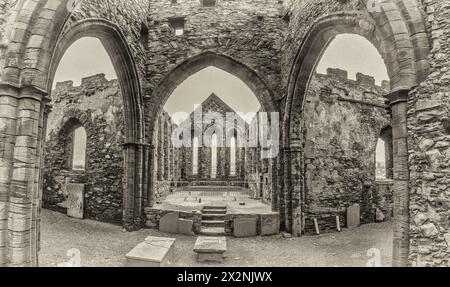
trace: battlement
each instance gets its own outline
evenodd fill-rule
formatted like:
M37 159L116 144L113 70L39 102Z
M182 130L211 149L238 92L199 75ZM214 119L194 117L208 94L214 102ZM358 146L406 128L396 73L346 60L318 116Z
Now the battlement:
M107 80L105 74L101 73L97 74L91 76L85 77L81 79L81 84L75 87L73 81L69 80L70 81L57 82L54 90L52 94L56 95L60 94L66 91L80 91L91 90L95 88L102 89L102 88L111 87L118 84L118 79Z
M349 82L353 84L367 87L371 87L377 89L382 89L388 91L390 90L390 82L385 80L381 82L381 86L377 85L373 76L360 73L356 73L356 80L349 79L348 75L348 71L336 68L328 68L326 74L315 73L318 77L327 77L343 82Z

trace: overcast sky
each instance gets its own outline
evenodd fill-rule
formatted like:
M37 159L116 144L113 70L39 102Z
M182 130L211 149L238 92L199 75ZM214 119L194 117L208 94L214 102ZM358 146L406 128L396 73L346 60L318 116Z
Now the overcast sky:
M258 111L260 107L258 100L248 87L236 77L221 70L213 67L208 67L190 77L179 86L168 100L164 108L171 115L179 110L188 114L193 111L194 104L201 104L212 92L218 96L234 110L245 113ZM349 71L349 78L355 79L356 73L359 72L374 76L378 85L383 80L389 80L385 65L380 55L375 47L362 36L345 34L336 37L328 47L318 65L317 72L325 74L328 67L339 68ZM99 73L105 73L107 79L113 79L117 77L109 57L99 40L95 38L82 38L73 44L67 51L61 61L56 74L54 83L61 81L72 80L75 85L79 85L82 77L90 76Z
M360 72L361 73L374 76L377 84L380 85L382 80L389 80L387 70L384 61L376 48L367 40L362 36L351 34L343 34L338 36L330 43L317 67L317 72L325 74L328 67L343 69L349 71L349 78L356 79L356 73Z

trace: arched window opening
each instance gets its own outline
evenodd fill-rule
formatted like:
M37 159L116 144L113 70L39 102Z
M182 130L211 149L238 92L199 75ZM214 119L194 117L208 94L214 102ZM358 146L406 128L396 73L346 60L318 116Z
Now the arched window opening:
M236 138L234 137L232 137L230 144L230 176L236 176Z
M199 146L198 139L196 136L193 140L193 146L192 150L193 154L192 165L192 171L193 175L198 175L198 152Z
M72 165L71 165L73 170L85 170L86 166L86 154L87 140L87 136L85 128L80 126L76 128L73 132L73 139L72 143L73 143L72 161Z
M388 128L383 129L378 140L376 150L376 179L380 180L393 179L393 149L392 134L392 130L389 126Z
M215 134L212 135L211 144L211 178L213 179L217 178L217 135Z

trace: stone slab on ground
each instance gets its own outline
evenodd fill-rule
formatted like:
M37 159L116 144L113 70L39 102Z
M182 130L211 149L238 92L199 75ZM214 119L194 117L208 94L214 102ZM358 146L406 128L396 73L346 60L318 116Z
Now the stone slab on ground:
M181 219L178 219L178 234L187 235L195 235L195 233L193 231L193 227L194 223L193 220L183 219L179 218Z
M197 260L200 262L204 262L209 261L222 263L223 255L227 250L226 237L213 237L199 236L196 242L194 247L194 251L197 255Z
M272 213L270 214L263 214L261 215L260 224L260 228L261 236L266 236L279 234L280 230L280 218L278 213Z
M361 214L360 205L358 204L354 204L348 208L347 211L347 227L350 228L356 227L360 226L361 222L360 215Z
M178 225L179 213L177 212L173 212L167 214L162 217L161 218L159 224L159 231L161 232L174 233L178 233Z
M165 259L167 259L169 253L174 244L176 239L172 238L168 238L148 236L145 241L139 244L126 255L126 267L161 267L165 263Z
M233 235L236 237L250 237L257 236L257 219L255 218L236 218L234 219L233 228Z
M67 191L68 195L67 204L67 216L79 219L83 219L84 217L84 195L85 185L83 184L79 184L71 183L66 186Z

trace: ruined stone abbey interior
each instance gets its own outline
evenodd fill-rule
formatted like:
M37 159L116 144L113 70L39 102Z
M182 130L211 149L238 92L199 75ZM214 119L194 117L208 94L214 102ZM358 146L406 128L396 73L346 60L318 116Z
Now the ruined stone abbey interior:
M391 266L450 266L450 28L450 0L222 0L0 0L0 266L40 266L42 246L47 237L43 226L46 214L61 214L80 224L85 221L122 227L125 232L157 232L189 236L300 238L339 233L346 229L389 224L389 260ZM364 71L352 73L344 68L330 66L320 70L322 58L335 41L349 35L367 43L380 58L387 79L380 79ZM97 70L78 79L60 79L58 69L71 47L86 38L98 40L111 63L114 77ZM247 95L234 94L231 100L212 81L204 80L194 86L196 75L229 74L221 85L232 90L238 81ZM199 86L214 87L199 98L192 99ZM91 49L94 56L100 51Z

